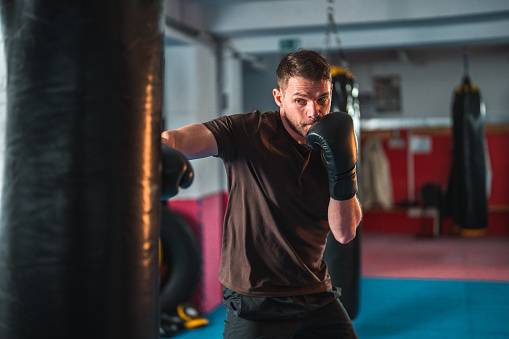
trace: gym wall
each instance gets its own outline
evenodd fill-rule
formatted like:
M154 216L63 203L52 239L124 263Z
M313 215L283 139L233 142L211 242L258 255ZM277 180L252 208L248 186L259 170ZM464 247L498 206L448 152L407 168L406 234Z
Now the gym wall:
M382 130L363 133L362 144L369 138L375 136L381 139L384 152L390 164L390 172L392 183L393 207L386 209L376 206L364 210L363 232L399 233L432 235L432 218L426 217L423 221L421 213L411 213L412 201L419 207L423 202L419 195L420 189L427 183L437 184L444 195L446 190L452 165L452 143L451 128L428 128L402 129L396 134L391 130ZM509 169L509 159L506 155L507 151L505 145L509 145L509 124L488 124L485 128L491 170L492 174L488 201L489 221L486 234L509 234L509 180L506 174ZM412 136L426 138L430 140L431 150L422 152L408 152L409 140ZM451 216L444 216L441 221L441 235L449 235L456 231L453 226ZM409 156L414 166L408 167ZM414 179L410 182L414 187L409 187L409 177ZM398 138L401 142L393 142Z

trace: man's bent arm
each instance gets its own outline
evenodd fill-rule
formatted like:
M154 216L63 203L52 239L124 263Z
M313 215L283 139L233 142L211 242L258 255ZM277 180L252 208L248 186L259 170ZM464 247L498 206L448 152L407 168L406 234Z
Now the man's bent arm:
M356 230L362 219L362 212L360 204L356 196L348 200L336 200L331 198L328 209L328 219L331 230L336 240L342 244L346 244L355 238Z
M193 124L174 130L164 131L161 135L162 143L168 146L176 149L185 155L189 159L194 159L217 155L218 151L217 144L214 136L210 130L202 124Z

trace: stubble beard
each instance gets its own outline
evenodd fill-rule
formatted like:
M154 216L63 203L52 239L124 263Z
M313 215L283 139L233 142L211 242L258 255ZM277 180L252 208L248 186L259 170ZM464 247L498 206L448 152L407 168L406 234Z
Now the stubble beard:
M305 138L307 134L306 126L309 126L315 124L319 119L320 121L320 116L312 119L305 122L297 123L292 122L288 117L286 113L287 112L283 112L283 117L285 120L288 126L296 133L300 135Z

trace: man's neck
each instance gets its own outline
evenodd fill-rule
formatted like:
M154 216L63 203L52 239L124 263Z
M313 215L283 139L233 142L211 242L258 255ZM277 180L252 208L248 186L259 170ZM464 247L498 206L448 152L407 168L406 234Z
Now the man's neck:
M283 113L280 110L280 115L283 126L288 133L295 141L301 145L306 146L307 146L305 137L304 137L294 130L293 126L291 126L288 122Z

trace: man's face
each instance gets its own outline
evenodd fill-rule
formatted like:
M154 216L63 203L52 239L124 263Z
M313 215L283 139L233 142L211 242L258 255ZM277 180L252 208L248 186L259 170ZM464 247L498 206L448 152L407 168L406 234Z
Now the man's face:
M323 116L329 113L330 107L332 86L330 81L323 81L315 82L307 80L301 77L294 77L289 79L286 89L282 90L274 89L273 93L276 103L280 108L280 112L283 123L286 129L295 140L302 144L305 144L305 138L308 131L313 124Z

